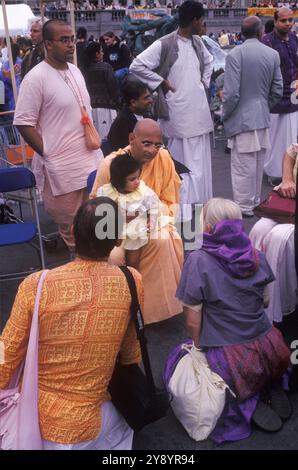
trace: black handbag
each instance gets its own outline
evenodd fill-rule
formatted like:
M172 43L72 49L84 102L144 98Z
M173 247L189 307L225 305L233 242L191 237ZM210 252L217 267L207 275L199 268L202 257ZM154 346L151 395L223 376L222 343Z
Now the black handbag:
M0 224L7 224L18 223L19 221L15 215L14 214L13 210L6 204L0 204Z
M112 402L125 419L129 425L134 431L138 431L148 424L152 423L165 416L169 407L169 394L164 390L160 390L155 387L146 343L147 341L144 334L144 323L138 300L136 287L134 279L131 273L127 267L121 266L120 268L126 277L132 298L131 309L131 314L140 344L145 373L141 370L137 364L123 365L117 360L108 390L112 398Z

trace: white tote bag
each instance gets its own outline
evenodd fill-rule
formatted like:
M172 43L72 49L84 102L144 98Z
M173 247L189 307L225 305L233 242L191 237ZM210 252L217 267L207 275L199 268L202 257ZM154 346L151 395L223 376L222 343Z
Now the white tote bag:
M193 346L185 344L180 346L189 353L180 359L172 376L168 384L168 388L173 397L171 404L174 413L192 439L199 441L206 439L216 426L217 421L223 410L225 403L226 387L235 396L223 379L217 374L211 371L209 367L204 353Z

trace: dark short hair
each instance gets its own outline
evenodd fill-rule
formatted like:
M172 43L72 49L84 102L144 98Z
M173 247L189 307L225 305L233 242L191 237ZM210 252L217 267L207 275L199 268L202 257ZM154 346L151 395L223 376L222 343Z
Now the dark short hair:
M264 29L265 34L267 34L273 31L274 29L274 21L271 19L270 19L266 21Z
M198 19L204 16L204 9L202 4L196 1L192 0L187 0L181 5L180 5L178 13L179 15L179 26L183 28L183 27L187 27L191 25L191 24L194 19Z
M70 26L68 23L62 20L58 19L52 19L46 22L45 22L42 28L42 35L43 41L48 40L52 40L53 38L53 27L56 25L65 25Z
M97 42L91 42L84 51L88 65L92 65L90 64L95 61L96 55L98 52L102 51L102 45Z
M108 31L101 36L105 37L104 36L112 38L115 38L113 37L117 38L117 37L113 31Z
M78 39L86 39L87 35L87 29L84 27L79 27L77 30L77 34L76 34Z
M110 181L113 186L120 192L125 186L126 182L126 177L135 172L141 169L141 163L136 160L131 156L127 152L114 158L111 163L110 168Z
M98 197L88 201L80 207L75 216L73 226L75 242L75 251L80 256L95 259L101 259L108 256L116 244L117 240L122 232L123 226L123 219L116 203L111 199L107 197ZM105 219L107 217L107 223L99 229L98 224ZM100 215L96 215L98 209Z
M121 93L123 102L125 106L130 106L131 102L131 100L136 100L140 98L146 91L150 91L148 85L130 76L128 76L123 82L121 89Z

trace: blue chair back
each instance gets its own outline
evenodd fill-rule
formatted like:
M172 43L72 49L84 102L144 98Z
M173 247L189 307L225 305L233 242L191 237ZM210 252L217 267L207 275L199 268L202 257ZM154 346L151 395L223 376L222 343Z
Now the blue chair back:
M14 191L22 189L33 188L36 184L34 174L28 168L22 167L15 167L9 168L0 169L0 192L5 192Z
M94 183L97 171L98 170L93 170L95 171L92 171L89 175L87 179L87 190L89 194L90 194Z

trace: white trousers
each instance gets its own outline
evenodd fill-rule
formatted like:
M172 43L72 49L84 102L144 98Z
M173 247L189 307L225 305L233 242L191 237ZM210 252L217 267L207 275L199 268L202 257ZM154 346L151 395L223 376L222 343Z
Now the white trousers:
M238 204L243 212L250 211L260 203L264 162L266 151L265 149L261 149L260 151L247 153L239 153L235 144L231 150L231 175L234 201Z
M273 272L276 280L268 285L269 301L269 306L265 310L270 321L281 322L284 315L288 314L294 311L296 306L297 284L297 280L295 268L294 243L294 224L279 224L272 220L267 218L261 218L253 227L249 235L253 245L255 248L264 252Z
M101 432L95 439L74 444L64 444L56 443L44 440L43 442L44 450L132 450L133 431L129 426L110 401L109 401L102 404Z
M116 110L112 109L102 108L96 108L92 109L92 114L94 125L98 132L102 140L103 139L107 139L107 136L109 132L111 126L117 115L117 114Z
M186 166L191 171L191 176L184 181L187 186L182 194L181 203L206 203L212 196L212 181L211 158L210 133L191 138L169 138L168 143L168 147L174 159Z
M290 145L297 142L298 116L298 111L293 113L281 114L270 114L270 126L269 131L271 148L267 152L264 166L264 170L267 175L273 177L282 177L282 163L284 154Z

